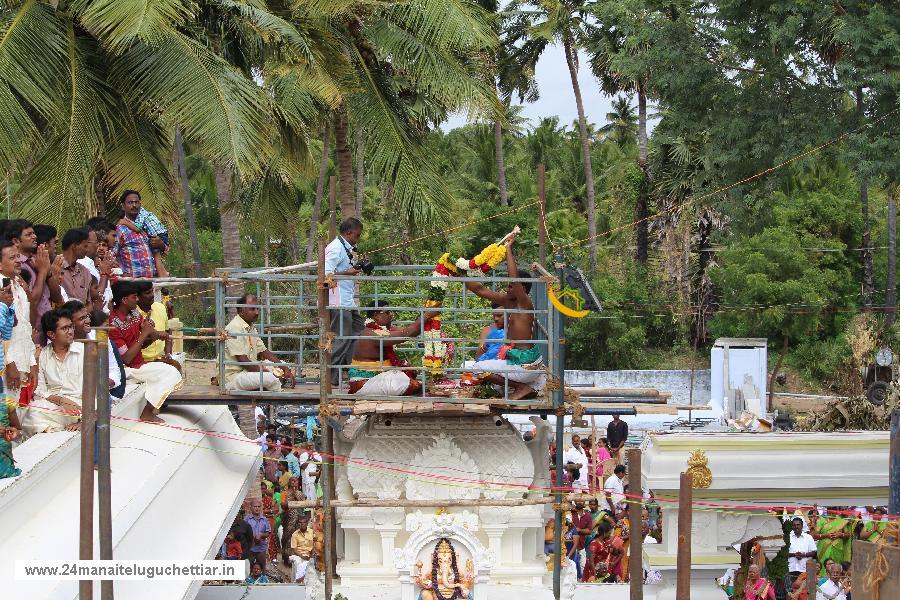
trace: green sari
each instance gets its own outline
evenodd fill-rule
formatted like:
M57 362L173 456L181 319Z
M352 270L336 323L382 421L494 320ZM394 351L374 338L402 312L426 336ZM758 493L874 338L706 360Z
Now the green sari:
M870 542L874 543L879 541L883 534L887 524L886 522L872 520L862 526L860 537L862 541Z
M12 453L12 447L11 443L6 441L7 440L0 435L0 478L15 477L21 475L20 469L16 468ZM0 391L0 428L4 428L10 426L8 411L10 410L2 391ZM0 390L2 390L2 385L0 385Z
M851 540L842 538L834 539L826 539L829 534L836 533L841 533L848 532L852 522L843 517L830 517L819 521L820 525L818 531L822 538L817 542L818 550L818 560L823 566L825 562L829 558L838 563L851 560ZM824 573L824 566L820 573Z

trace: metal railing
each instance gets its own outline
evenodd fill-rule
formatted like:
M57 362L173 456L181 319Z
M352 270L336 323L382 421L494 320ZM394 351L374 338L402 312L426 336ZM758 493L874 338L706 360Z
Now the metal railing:
M229 395L261 397L280 396L286 392L264 390L262 371L257 388L237 390L227 384L229 377L246 366L271 366L271 361L240 362L228 359L225 347L228 338L250 337L263 340L268 350L293 370L298 388L289 395L302 403L319 401L319 390L306 384L319 384L323 365L337 373L338 385L333 388L331 397L340 400L411 400L449 402L478 402L462 395L434 395L428 379L434 378L436 369L422 364L425 344L430 341L421 325L417 335L406 337L361 335L341 328L345 321L337 318L338 330L331 335L321 330L316 318L320 307L319 286L350 280L358 287L357 310L364 319L367 305L373 302L390 304L389 308L397 317L391 327L402 327L417 321L424 325L425 313L433 311L440 313L442 340L454 348L439 373L440 378L457 378L467 372L478 372L477 364L465 363L474 359L481 329L491 323L493 313L503 313L505 332L511 314L533 314L533 334L529 340L491 339L492 344L528 344L539 347L547 377L556 372L559 356L552 348L556 335L556 320L548 300L546 279L530 271L514 279L500 275L452 278L440 308L429 308L424 305L428 285L439 278L432 277L433 266L419 265L377 267L372 275L324 277L312 267L295 273L272 273L241 269L219 270L221 277L215 280L216 353L220 391ZM363 339L378 341L380 371L407 371L423 384L417 396L369 396L360 393L352 394L347 390L349 365L331 365L324 355L325 346ZM513 282L530 283L533 309L492 308L490 303L468 290L464 282L478 282L495 291L507 288ZM244 306L239 300L244 293L252 293L258 298L259 318L249 333L224 332L236 310ZM510 401L510 384L505 374L519 369L492 369L505 379L497 402L527 405L552 404L546 392L539 392L538 398ZM411 364L401 367L387 364L386 355L392 341L398 343L393 349ZM329 314L348 308L328 307Z

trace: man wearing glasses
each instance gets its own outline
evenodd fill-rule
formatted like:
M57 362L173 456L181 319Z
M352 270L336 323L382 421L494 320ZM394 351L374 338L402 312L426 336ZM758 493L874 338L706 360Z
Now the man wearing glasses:
M33 401L25 412L22 422L23 431L27 435L60 431L78 431L80 421L82 385L83 381L83 344L74 340L74 326L69 315L59 310L53 310L44 314L41 321L43 331L49 341L48 346L41 352L38 364L38 378Z

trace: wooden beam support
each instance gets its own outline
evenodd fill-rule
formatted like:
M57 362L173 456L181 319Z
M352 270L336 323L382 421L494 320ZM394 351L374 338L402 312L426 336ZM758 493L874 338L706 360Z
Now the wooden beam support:
M691 582L691 538L692 516L692 499L693 479L691 474L682 472L680 478L678 509L678 535L676 567L676 600L691 600L690 588Z

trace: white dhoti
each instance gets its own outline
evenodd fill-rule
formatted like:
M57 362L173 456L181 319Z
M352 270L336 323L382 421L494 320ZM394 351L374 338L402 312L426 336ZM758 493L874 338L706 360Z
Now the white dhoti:
M279 392L282 388L282 384L279 378L274 375L270 370L262 373L246 371L238 374L227 380L225 385L226 391L250 391L261 390Z
M295 582L306 576L306 575L310 560L304 559L296 555L288 556L292 566L292 575Z
M184 384L181 374L174 366L161 362L149 362L136 369L125 367L126 379L144 385L144 397L155 409L159 409L170 394L180 388Z
M490 373L505 377L512 381L525 384L539 393L545 387L547 379L542 360L526 365L511 364L506 359L494 359L482 361L467 361L463 364L463 368L477 373Z
M410 383L410 377L403 372L398 370L392 371L384 371L366 380L365 382L355 393L359 395L382 396L402 396L408 390Z
M27 437L35 434L62 431L69 425L77 422L80 418L81 414L71 415L69 411L43 398L37 397L22 411L21 420L22 430ZM68 400L80 406L82 399L65 396Z

